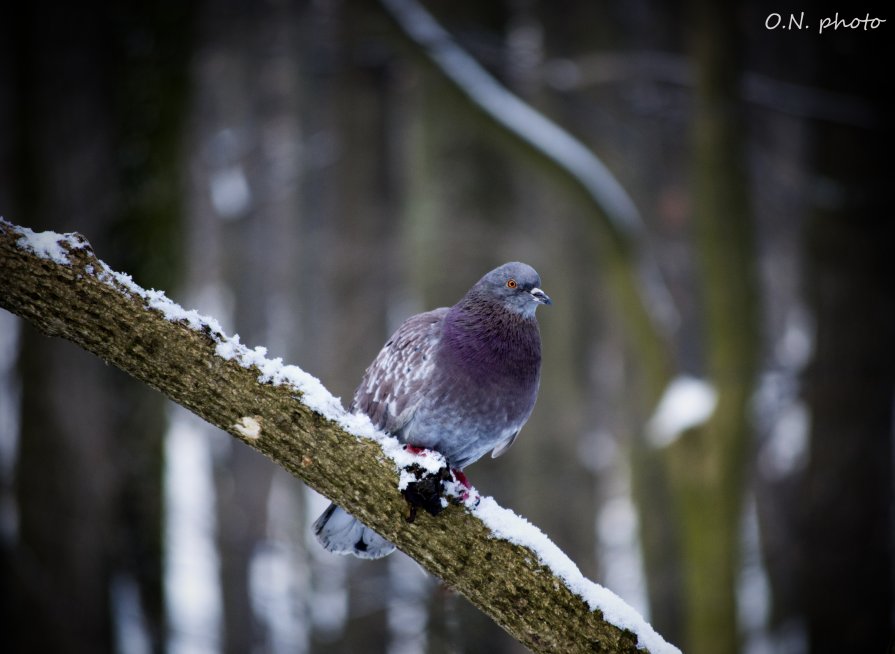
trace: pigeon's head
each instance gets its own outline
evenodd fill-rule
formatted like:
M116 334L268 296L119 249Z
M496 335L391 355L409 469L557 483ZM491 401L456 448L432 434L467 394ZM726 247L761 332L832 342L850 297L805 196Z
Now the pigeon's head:
M529 316L533 315L537 307L542 304L552 304L551 300L540 287L541 282L538 273L529 265L518 262L511 262L503 265L489 272L477 282L474 288L476 292L498 301L505 305L508 309Z

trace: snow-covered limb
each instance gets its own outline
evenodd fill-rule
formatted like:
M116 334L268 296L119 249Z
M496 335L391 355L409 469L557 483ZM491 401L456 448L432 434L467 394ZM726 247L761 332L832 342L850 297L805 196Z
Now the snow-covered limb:
M111 287L121 289L143 300L148 308L159 311L167 321L186 325L191 329L208 335L215 343L215 353L223 359L235 361L245 368L258 370L258 382L288 387L298 395L302 403L315 412L338 424L346 431L357 437L375 440L382 448L384 453L395 463L397 472L414 463L429 472L435 472L446 464L443 457L433 452L423 457L406 451L396 439L376 429L366 415L347 412L339 399L333 396L318 379L297 366L284 364L281 358L267 358L267 348L260 346L251 349L242 343L239 334L228 336L215 318L185 309L165 295L163 291L142 288L128 274L114 271L99 259L87 272ZM68 251L91 247L81 234L73 233L61 234L49 231L39 233L25 227L14 226L6 222L6 226L21 233L16 242L18 246L40 257L62 265L71 265ZM240 418L240 425L250 417ZM243 425L236 430L245 430Z
M77 234L38 234L0 220L0 305L27 319L49 334L62 336L102 357L263 453L373 527L483 610L515 637L535 651L676 652L637 613L609 591L584 578L576 566L540 530L487 497L464 508L452 507L436 518L423 515L411 525L404 521L403 501L397 490L400 469L413 462L433 471L444 464L436 454L420 456L406 451L394 438L376 431L365 416L349 414L316 378L297 367L267 357L264 348L248 348L235 336L227 336L216 321L180 307L158 291L146 290L97 259L85 239Z

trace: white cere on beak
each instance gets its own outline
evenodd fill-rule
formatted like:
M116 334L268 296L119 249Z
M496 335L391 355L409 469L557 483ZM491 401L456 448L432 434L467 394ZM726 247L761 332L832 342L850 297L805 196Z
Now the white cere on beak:
M552 304L551 300L544 291L537 287L533 287L530 292L534 300L542 304Z

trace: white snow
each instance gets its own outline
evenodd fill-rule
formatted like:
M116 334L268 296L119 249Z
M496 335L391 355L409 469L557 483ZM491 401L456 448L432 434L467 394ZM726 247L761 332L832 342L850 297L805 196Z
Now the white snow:
M755 496L750 494L746 499L740 527L741 553L742 562L736 585L738 622L742 640L742 651L746 654L769 654L773 651L790 651L788 650L772 650L767 641L771 601L770 584L767 570L763 563L759 523Z
M18 317L5 311L0 311L0 483L4 489L13 489L11 481L18 455L19 439L20 383L17 368L21 326L22 322ZM6 530L16 522L6 520L14 514L15 501L4 492L0 492L0 535L10 536L12 541L16 539Z
M145 299L149 308L157 310L168 320L172 322L183 322L196 331L203 331L207 330L216 338L221 339L225 338L223 328L215 318L202 315L194 310L186 310L168 298L163 291L151 289L147 291L134 282L131 276L127 273L112 271L104 262L100 262L102 269L97 275L97 279L111 285L117 283L132 293Z
M312 572L310 562L302 548L296 547L310 530L303 521L295 519L302 511L304 488L297 488L291 475L282 470L273 475L267 501L267 528L265 538L254 548L249 569L249 594L255 619L267 629L269 633L264 651L270 654L305 654L310 650L309 641L311 635L307 605L312 603L317 589L312 590Z
M78 233L59 234L51 231L35 232L29 228L12 225L3 220L22 236L17 241L18 246L31 252L42 258L49 259L57 263L67 265L69 264L68 251L86 247L87 243Z
M111 598L111 606L112 620L115 638L116 651L131 654L149 654L152 650L149 639L145 613L142 604L138 586L134 576L118 573L111 580L109 590Z
M102 270L95 277L108 284L120 286L145 300L148 307L160 311L165 318L173 322L184 323L194 330L206 332L217 341L215 351L218 356L233 361L248 369L257 368L259 382L290 386L301 396L296 399L357 437L374 439L400 471L414 462L429 472L436 472L446 464L442 456L429 450L421 455L406 451L398 440L377 430L366 415L348 413L339 400L330 393L318 379L296 366L284 364L281 358L268 359L265 347L249 348L241 343L238 335L226 336L216 320L182 308L159 291L143 289L126 274L113 272L101 261ZM680 653L677 648L665 642L639 613L609 590L584 577L575 564L539 529L513 512L500 506L490 497L482 497L473 489L468 489L464 505L489 528L494 536L527 548L593 610L600 610L607 621L636 634L639 646L653 653ZM713 410L716 399L714 390L706 383L690 378L679 378L670 385L652 421L657 439L662 442L672 439L681 431L708 418ZM37 254L68 265L61 242L83 248L85 244L77 235L39 234L16 227L23 232L21 244ZM214 622L220 611L209 597L196 598L207 614L195 620ZM169 440L169 446L177 443L188 444L188 435L181 434ZM464 491L457 484L449 484L455 493ZM186 460L182 453L172 460ZM402 474L402 484L410 481Z
M640 527L638 515L631 495L630 481L626 478L610 481L608 493L612 494L604 501L598 512L594 527L597 538L602 581L634 609L642 613L648 621L649 606L640 543Z
M782 336L775 345L774 351L775 357L784 368L800 370L804 368L812 358L815 349L816 329L811 315L808 309L797 304L787 312Z
M781 409L772 427L770 436L759 452L758 461L761 470L771 479L779 480L804 468L808 461L810 453L810 438L811 416L806 404L797 400Z
M386 610L389 639L387 654L414 654L427 651L427 637L429 630L429 598L433 582L415 561L405 556L390 556L387 560L389 583L390 590Z
M319 545L311 527L313 521L329 505L330 501L306 485L302 490L304 499L304 511L297 513L304 516L305 523L301 532L305 540L305 555L310 558L310 564L314 572L313 587L313 594L308 593L305 602L305 613L315 634L319 635L323 642L332 641L345 631L349 616L348 587L349 557L334 556Z
M174 407L170 417L170 426L165 438L165 497L166 523L164 584L167 597L167 616L171 627L167 647L173 654L206 654L220 651L220 633L223 612L219 576L219 560L215 540L215 499L212 454L205 430L207 425L181 407Z
M245 214L252 202L252 195L246 175L241 166L237 165L216 172L211 175L209 192L212 204L220 218L227 220L234 220Z
M654 447L664 447L670 445L686 431L703 424L710 418L716 407L718 398L716 389L708 382L692 377L683 375L677 377L670 382L646 428L649 441Z

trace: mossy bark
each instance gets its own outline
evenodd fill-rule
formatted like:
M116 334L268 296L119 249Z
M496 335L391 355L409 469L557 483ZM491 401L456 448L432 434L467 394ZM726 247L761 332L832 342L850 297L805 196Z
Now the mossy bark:
M718 402L709 422L685 434L665 451L672 498L679 528L685 620L683 641L688 652L718 654L739 652L736 591L744 481L750 465L751 432L748 411L759 356L758 315L752 225L741 113L738 98L739 73L735 11L703 0L694 0L692 10L695 23L692 48L697 65L696 110L694 129L694 228L700 262L705 321L705 374L717 390Z
M145 383L254 448L382 533L429 571L457 590L526 646L538 652L638 652L636 636L603 620L544 566L530 550L493 537L483 523L461 508L453 506L436 518L421 514L412 525L405 521L406 507L397 489L397 472L376 443L356 438L303 404L292 387L258 383L258 372L216 355L214 336L165 319L160 313L147 307L143 299L96 276L102 267L89 247L70 251L70 266L35 256L17 244L22 234L13 226L3 222L0 226L0 306L28 320L48 335L66 338ZM258 438L246 438L238 428L243 417L251 417L262 426Z

